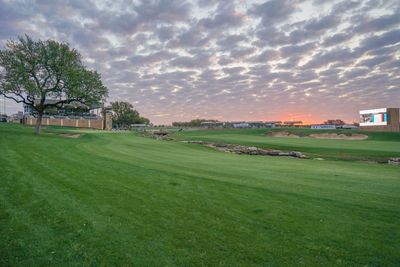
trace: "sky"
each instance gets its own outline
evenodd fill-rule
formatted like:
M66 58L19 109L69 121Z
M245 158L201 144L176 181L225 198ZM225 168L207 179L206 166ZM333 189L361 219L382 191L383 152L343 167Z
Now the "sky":
M321 0L296 1L286 0L253 1L237 0L208 0L90 1L72 0L14 1L0 0L0 49L4 48L6 41L27 33L34 39L51 39L68 43L81 53L86 66L101 73L103 82L109 89L109 101L129 101L143 115L156 124L168 124L174 121L186 121L197 118L217 119L222 121L299 120L315 123L338 118L349 122L358 121L358 110L385 107L400 107L400 0L335 1ZM7 113L13 113L22 109L20 105L7 101ZM2 112L4 103L1 99L0 108Z

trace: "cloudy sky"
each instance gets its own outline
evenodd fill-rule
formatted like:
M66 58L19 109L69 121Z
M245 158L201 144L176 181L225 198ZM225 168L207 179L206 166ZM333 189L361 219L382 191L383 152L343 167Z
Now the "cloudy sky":
M358 119L358 110L383 107L400 107L400 0L335 1L315 0L304 1L274 0L266 1L224 0L86 1L81 0L61 1L54 0L32 1L14 1L0 0L0 46L4 47L5 41L26 33L35 39L53 39L68 43L80 51L87 66L100 72L104 82L110 91L109 101L123 100L131 102L142 114L158 124L201 118L225 120L301 120L311 122L319 122L325 119L341 118L350 122ZM14 112L21 108L17 105L7 101L8 112Z

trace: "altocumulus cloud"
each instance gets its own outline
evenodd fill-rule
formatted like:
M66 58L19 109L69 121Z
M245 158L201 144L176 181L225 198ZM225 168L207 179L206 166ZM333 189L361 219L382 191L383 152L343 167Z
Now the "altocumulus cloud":
M303 1L281 0L258 1L230 0L216 1L212 0L88 1L12 1L0 0L0 45L4 47L5 41L26 33L37 39L53 39L69 43L80 51L87 65L99 71L110 90L110 101L127 100L156 123L169 123L176 120L187 120L197 117L203 117L230 120L300 119L312 121L338 117L349 120L356 119L358 109L386 106L399 106L400 88L400 2L395 0L375 1L356 1L342 0L330 1L308 0ZM20 107L10 102L8 108L16 112Z

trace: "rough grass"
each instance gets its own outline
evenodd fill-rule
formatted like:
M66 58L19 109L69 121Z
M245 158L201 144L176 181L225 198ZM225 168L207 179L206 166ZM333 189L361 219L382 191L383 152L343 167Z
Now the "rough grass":
M128 133L110 133L83 131L79 138L66 138L60 135L67 130L49 129L40 137L35 137L31 128L0 124L0 266L72 266L76 265L137 266L372 266L397 266L400 258L400 168L393 166L345 161L319 161L290 158L256 157L223 153L202 146L144 138ZM365 151L374 151L368 145L367 141Z

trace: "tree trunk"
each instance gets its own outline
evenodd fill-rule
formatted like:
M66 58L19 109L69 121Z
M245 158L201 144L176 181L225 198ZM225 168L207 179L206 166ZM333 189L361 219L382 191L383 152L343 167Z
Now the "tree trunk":
M41 124L42 120L43 112L39 112L38 115L36 122L35 129L35 134L38 135L40 134Z

